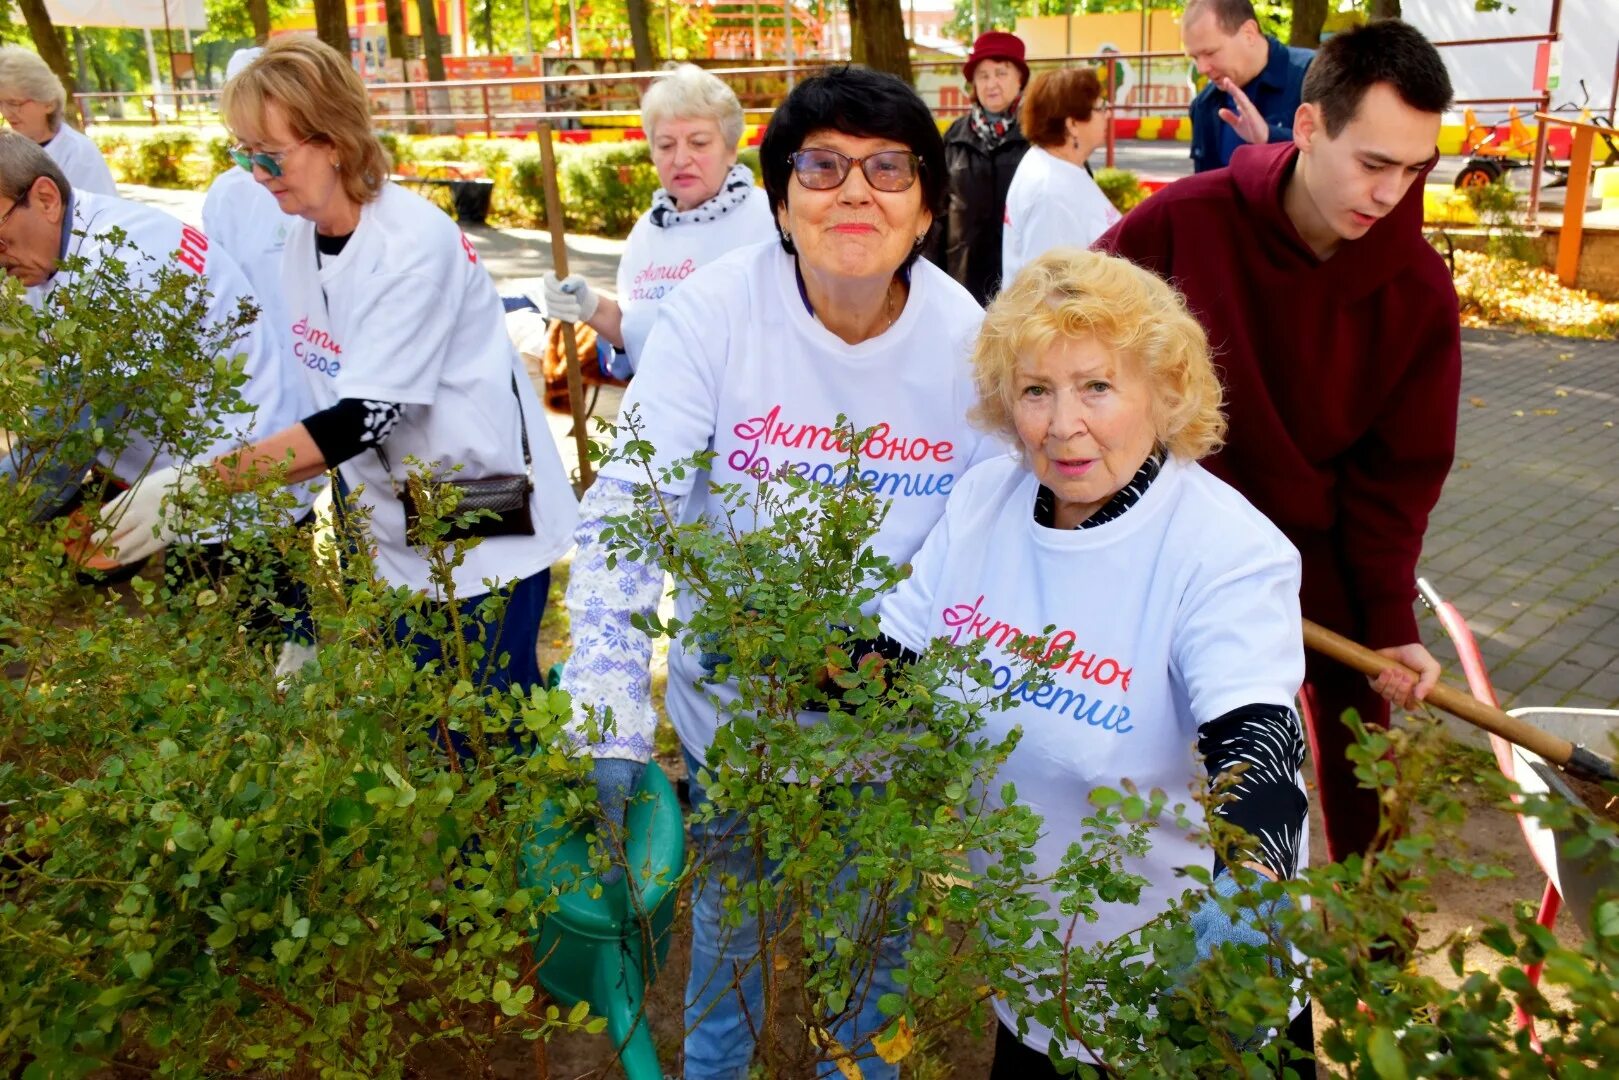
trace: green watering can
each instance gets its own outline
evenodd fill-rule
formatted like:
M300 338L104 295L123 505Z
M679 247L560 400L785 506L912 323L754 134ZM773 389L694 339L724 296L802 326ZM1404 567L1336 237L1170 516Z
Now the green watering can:
M589 870L587 834L595 825L570 824L549 804L542 810L531 838L522 846L523 887L556 894L560 909L544 918L533 938L539 982L562 1006L587 1001L593 1014L604 1017L628 1080L661 1080L663 1075L643 1009L645 990L666 958L685 853L685 833L677 795L657 763L649 763L628 806L625 827L627 872L610 886L599 886L598 876Z

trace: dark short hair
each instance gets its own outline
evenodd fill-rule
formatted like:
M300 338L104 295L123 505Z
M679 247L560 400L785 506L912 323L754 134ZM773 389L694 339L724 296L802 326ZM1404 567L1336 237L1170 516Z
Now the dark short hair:
M1367 91L1375 84L1387 83L1409 107L1425 113L1442 114L1451 104L1453 91L1447 70L1436 48L1416 28L1398 19L1383 19L1335 34L1315 53L1302 86L1302 101L1318 105L1328 137L1335 137L1353 120Z
M760 166L772 216L785 207L793 170L788 156L801 149L806 138L816 131L834 130L855 137L880 138L900 143L919 157L923 204L932 214L936 225L944 218L948 181L943 140L930 109L910 86L896 76L853 66L833 66L800 82L773 114L760 146ZM784 239L784 248L794 250Z
M64 206L72 203L72 187L59 166L40 145L29 138L11 131L0 132L0 194L19 203L24 201L39 178L49 179L57 188Z
M1212 12L1217 25L1227 34L1235 34L1248 21L1252 20L1263 29L1257 13L1250 0L1189 0L1184 17L1191 18L1203 11Z
M1043 147L1059 146L1067 141L1066 119L1071 118L1087 122L1102 93L1102 86L1096 71L1088 68L1063 68L1038 73L1024 93L1019 117L1021 130L1030 142Z

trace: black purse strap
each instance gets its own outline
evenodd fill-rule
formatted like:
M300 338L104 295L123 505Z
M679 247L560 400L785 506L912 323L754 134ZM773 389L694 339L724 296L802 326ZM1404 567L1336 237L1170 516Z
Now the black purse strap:
M526 418L521 399L515 371L511 378L511 388L516 399L519 413L521 444L525 473L532 485L533 476L530 445L526 425Z
M520 438L525 474L532 487L533 477L531 449L526 424L526 415L522 404L515 371L511 376L511 387L519 412ZM373 449L385 471L391 478L391 464L382 447L379 443ZM396 491L399 486L395 483Z

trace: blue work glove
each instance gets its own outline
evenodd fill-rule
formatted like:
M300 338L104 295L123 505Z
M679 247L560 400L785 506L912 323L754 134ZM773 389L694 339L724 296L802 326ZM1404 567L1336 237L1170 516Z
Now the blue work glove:
M1220 899L1230 900L1242 892L1242 886L1230 872L1217 876L1210 892L1192 915L1191 920L1199 962L1208 960L1221 946L1228 943L1270 950L1273 941L1281 943L1280 918L1292 905L1291 899L1285 896L1275 900L1261 902L1255 907L1244 907L1233 914L1220 904ZM1257 1031L1237 1044L1240 1050L1258 1046L1265 1032ZM1273 973L1280 975L1281 963L1273 957L1270 962Z
M1279 939L1278 923L1281 913L1292 905L1287 897L1261 904L1255 909L1243 909L1235 913L1235 919L1215 898L1232 899L1241 891L1241 886L1229 871L1216 878L1211 892L1191 917L1199 961L1207 960L1222 944L1229 942L1263 948L1268 947L1273 939Z
M602 884L611 885L621 878L624 858L622 843L628 802L636 791L643 771L646 767L645 763L623 759L598 757L593 759L592 778L596 788L602 819L610 824L611 828L604 831L604 838L615 860L611 868L600 876Z

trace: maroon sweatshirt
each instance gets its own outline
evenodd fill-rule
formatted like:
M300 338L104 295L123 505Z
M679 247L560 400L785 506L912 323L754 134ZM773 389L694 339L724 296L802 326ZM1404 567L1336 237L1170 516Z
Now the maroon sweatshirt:
M1447 267L1422 236L1423 182L1420 178L1397 207L1359 240L1346 242L1325 262L1317 258L1284 213L1281 194L1298 152L1291 143L1240 147L1228 167L1179 180L1139 205L1096 242L1097 250L1123 256L1177 285L1208 334L1225 390L1229 432L1225 448L1204 464L1232 484L1291 538L1305 558L1304 615L1362 634L1373 649L1420 641L1413 610L1417 563L1427 522L1453 460L1459 396L1460 354L1457 298Z

